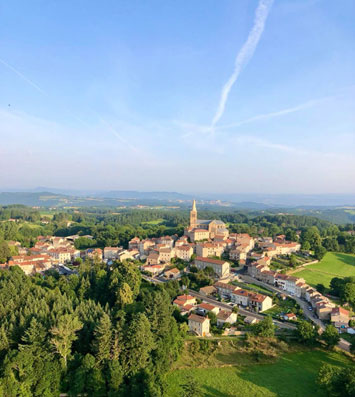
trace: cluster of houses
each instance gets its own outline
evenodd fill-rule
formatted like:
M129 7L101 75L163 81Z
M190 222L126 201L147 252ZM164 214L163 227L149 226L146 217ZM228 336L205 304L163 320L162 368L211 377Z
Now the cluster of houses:
M135 259L136 257L121 247L105 247L104 250L97 248L91 248L81 251L75 248L74 241L81 236L78 235L64 237L50 236L38 236L35 245L31 248L22 247L20 242L14 241L9 241L8 246L16 248L18 255L13 255L7 263L0 264L0 268L8 268L12 266L18 266L23 270L25 274L30 275L39 272L43 272L51 268L56 265L72 263L78 258L86 258L103 260L107 262L117 259ZM93 236L83 236L89 238Z
M231 284L220 282L216 282L213 286L216 292L224 299L228 299L239 306L246 308L255 312L262 312L269 309L273 306L272 297L258 293L253 292L241 288ZM200 294L206 294L210 295L215 293L210 289L205 287L200 289Z
M234 324L237 320L237 314L230 310L225 310L221 309L217 306L204 302L197 304L196 298L190 295L180 295L174 300L173 305L179 308L182 315L189 315L188 322L189 330L199 336L210 336L210 320L208 316L209 311L215 314L217 319L217 326L221 327L225 324Z
M128 252L137 254L139 259L145 262L140 269L154 276L161 275L168 268L167 278L176 278L180 276L180 272L176 269L171 269L171 259L177 258L187 262L196 256L194 263L199 270L208 267L212 267L217 277L222 279L230 277L230 263L224 260L217 259L227 252L230 260L239 261L239 265L245 265L247 260L259 259L264 257L270 259L277 254L289 254L300 249L300 244L286 241L284 236L278 236L274 242L271 237L258 240L258 249L262 248L262 252L253 252L256 240L247 233L230 233L224 223L218 220L202 220L197 217L196 203L194 200L190 216L190 224L185 230L184 235L180 237L176 235L140 240L137 236L129 242Z
M18 255L11 256L11 259L5 264L1 265L2 268L8 268L12 266L18 266L28 275L45 271L49 269L56 264L71 262L75 260L75 258L80 257L80 250L75 249L73 241L67 237L66 238L51 236L38 236L35 246L29 249L22 247L19 242L9 241L9 246L17 247Z
M349 311L340 307L338 307L333 303L327 297L323 295L314 288L305 283L304 279L270 270L270 257L264 257L249 264L247 268L250 276L258 280L281 289L296 297L303 299L309 303L310 307L315 312L319 319L324 320L330 320L340 331L344 331L348 328L349 318Z

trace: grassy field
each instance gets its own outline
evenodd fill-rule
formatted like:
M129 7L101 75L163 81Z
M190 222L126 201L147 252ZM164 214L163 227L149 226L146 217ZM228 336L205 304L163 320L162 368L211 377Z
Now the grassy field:
M329 283L332 278L337 277L341 278L351 276L355 276L355 255L339 253L327 253L324 257L319 263L308 266L303 270L293 273L294 276L304 278L308 284L314 286L319 283L323 284L324 286L329 287Z
M251 364L247 362L243 365L238 364L234 366L230 364L223 367L191 368L177 369L169 373L167 377L168 384L167 397L177 397L181 395L181 389L180 385L184 383L187 375L192 375L202 388L201 397L236 397L240 396L251 397L287 397L326 396L325 392L316 385L316 378L320 367L324 362L344 367L347 363L346 357L338 353L316 350L310 351L283 354L274 363L258 364Z

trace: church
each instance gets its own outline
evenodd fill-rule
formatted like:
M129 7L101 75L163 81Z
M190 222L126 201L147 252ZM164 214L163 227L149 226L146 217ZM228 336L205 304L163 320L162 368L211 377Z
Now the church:
M197 214L196 202L197 201L193 200L192 210L190 212L190 223L189 227L185 230L185 234L189 237L192 242L204 240L208 240L213 239L217 237L223 239L228 237L229 233L226 227L225 223L219 220L206 220L198 219Z

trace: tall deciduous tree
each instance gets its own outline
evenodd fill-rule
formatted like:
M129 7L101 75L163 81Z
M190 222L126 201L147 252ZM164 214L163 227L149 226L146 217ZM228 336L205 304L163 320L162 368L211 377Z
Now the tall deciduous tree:
M55 348L56 353L58 353L63 359L65 368L67 365L67 358L71 352L71 348L73 341L77 339L76 332L80 330L83 325L75 315L71 314L65 314L59 318L55 327L50 330L52 337L51 342Z
M340 337L337 329L332 325L327 325L324 331L321 336L323 341L326 343L329 348L334 348L338 343L340 339Z

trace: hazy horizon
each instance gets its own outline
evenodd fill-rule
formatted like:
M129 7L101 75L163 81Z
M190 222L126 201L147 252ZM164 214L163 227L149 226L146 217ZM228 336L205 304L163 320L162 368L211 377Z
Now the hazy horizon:
M346 0L340 4L318 0L265 0L244 2L201 0L192 2L152 1L148 3L137 0L96 2L28 2L16 0L2 4L0 71L0 135L2 139L0 150L0 186L4 189L33 189L37 186L53 186L57 189L90 190L124 190L237 194L355 194L355 24L355 2Z

